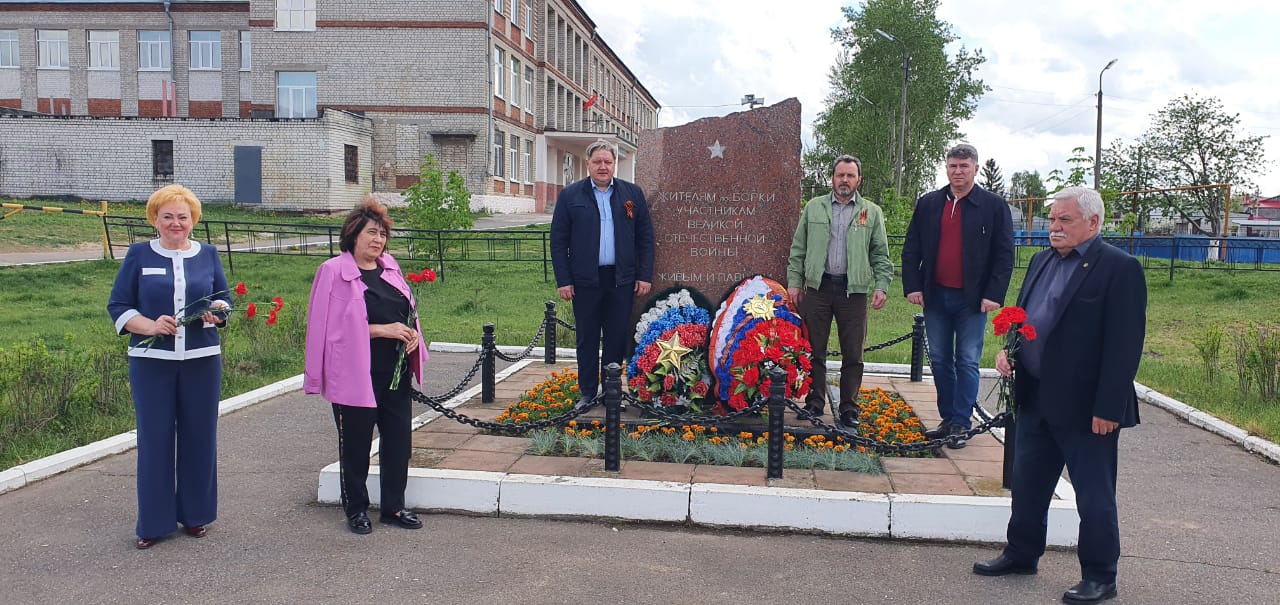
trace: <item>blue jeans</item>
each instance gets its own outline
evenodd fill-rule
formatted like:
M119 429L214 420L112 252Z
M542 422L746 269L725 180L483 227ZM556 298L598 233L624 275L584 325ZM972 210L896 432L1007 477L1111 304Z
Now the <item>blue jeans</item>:
M987 314L973 311L965 302L962 290L938 287L935 295L927 302L923 313L931 368L936 388L938 410L943 421L953 426L970 427L972 411L975 404L979 386L979 362L981 357Z

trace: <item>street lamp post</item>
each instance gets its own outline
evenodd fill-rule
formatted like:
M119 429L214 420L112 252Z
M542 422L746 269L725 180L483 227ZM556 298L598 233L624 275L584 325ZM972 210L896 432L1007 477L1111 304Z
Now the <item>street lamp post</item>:
M874 29L875 33L892 42L897 42L902 48L902 79L900 99L900 120L897 155L897 163L895 173L895 192L897 196L902 196L902 183L904 168L904 161L907 115L907 89L909 73L909 57L905 44L898 40L890 34L880 29Z
M1096 142L1093 181L1094 190L1099 190L1101 155L1102 133L1102 105L1103 101L1102 80L1103 74L1116 63L1118 59L1111 59L1099 73L1099 83L1097 95L1098 102L1097 109Z

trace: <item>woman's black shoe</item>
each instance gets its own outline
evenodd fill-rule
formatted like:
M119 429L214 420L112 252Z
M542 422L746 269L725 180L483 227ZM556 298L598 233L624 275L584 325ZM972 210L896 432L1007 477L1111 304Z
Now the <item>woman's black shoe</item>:
M362 512L348 517L347 523L350 530L355 533L360 534L368 534L372 533L372 524L366 513Z
M394 514L380 514L379 519L381 523L398 525L403 528L410 529L419 529L423 527L422 523L412 511L406 509Z

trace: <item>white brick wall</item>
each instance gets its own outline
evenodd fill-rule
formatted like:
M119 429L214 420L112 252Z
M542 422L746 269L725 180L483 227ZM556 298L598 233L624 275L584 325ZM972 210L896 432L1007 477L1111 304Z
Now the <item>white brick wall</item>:
M191 71L189 77L189 89L188 98L192 101L220 101L222 97L222 71Z
M0 117L0 186L0 196L22 197L60 195L116 201L146 199L153 190L166 183L152 180L152 139L174 140L174 181L188 186L205 202L234 202L234 146L262 146L262 208L277 210L345 210L354 206L371 188L371 125L367 119L337 111L327 111L321 119L289 121L224 119L219 120L88 118ZM344 145L356 145L360 155L359 183L346 183L344 175Z
M119 99L121 95L121 80L119 71L97 70L90 70L87 74L87 83L88 97L96 99Z

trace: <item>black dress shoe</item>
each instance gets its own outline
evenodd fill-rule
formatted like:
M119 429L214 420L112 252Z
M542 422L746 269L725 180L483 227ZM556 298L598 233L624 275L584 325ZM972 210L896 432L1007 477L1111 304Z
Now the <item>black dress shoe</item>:
M1035 564L1028 564L1017 562L1003 553L995 558L988 561L978 562L973 565L973 573L984 576L1003 576L1012 574L1025 575L1034 575L1038 571Z
M946 447L950 449L962 449L967 445L967 441L958 439L956 440L947 442ZM951 425L949 428L949 435L962 435L968 432L968 428L956 425Z
M1115 582L1105 583L1084 580L1066 591L1061 599L1066 603L1094 603L1114 598L1117 594L1117 587Z
M158 538L153 539L149 538L137 538L134 544L135 548L139 550L143 550L148 549L155 545L159 540Z
M348 517L347 523L350 530L357 534L368 534L372 533L372 524L366 513L362 512Z
M394 524L406 529L419 529L423 527L422 523L416 515L416 514L409 510L405 509L393 514L380 514L379 521L385 524Z
M933 439L937 439L948 436L950 433L950 424L943 420L936 428L924 431L924 437L931 440Z
M202 525L198 525L194 526L188 526L184 528L185 533L190 536L196 538L203 538L207 533L207 527Z
M839 423L847 428L854 429L859 425L858 412L854 411L849 411L847 412L842 412L839 417Z
M806 403L802 410L817 418L823 417L825 412L823 405L812 403Z

